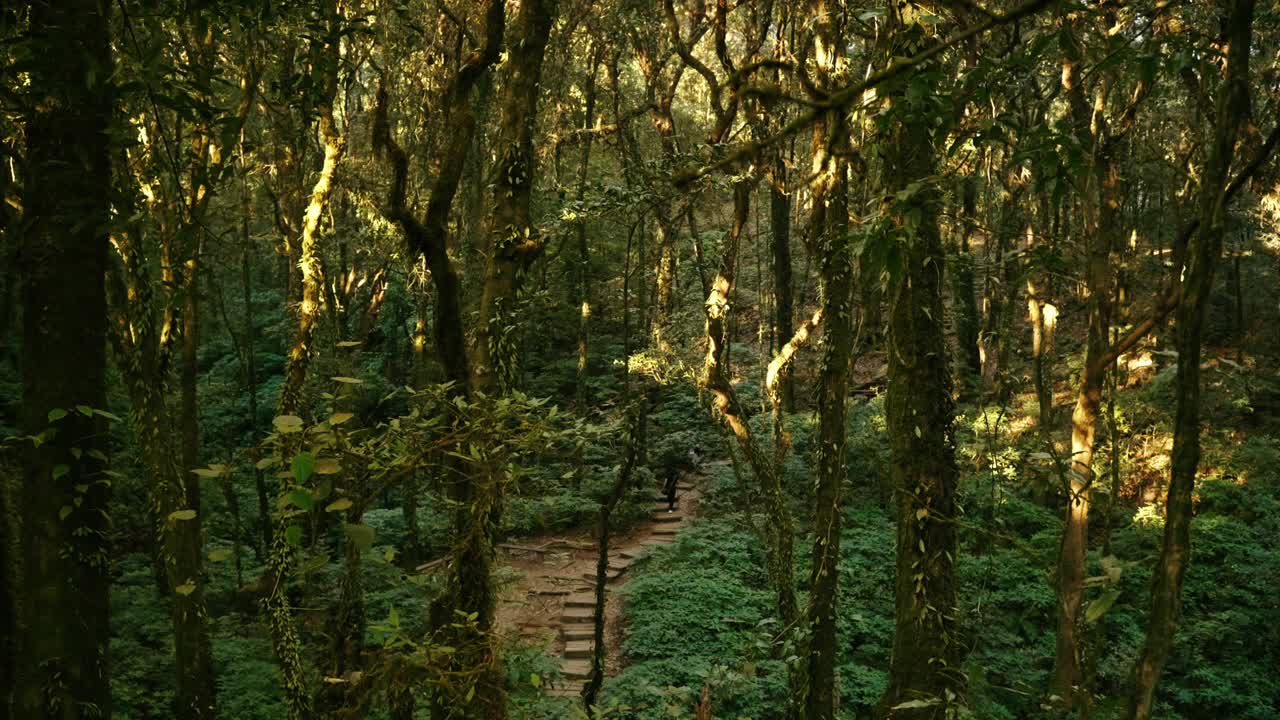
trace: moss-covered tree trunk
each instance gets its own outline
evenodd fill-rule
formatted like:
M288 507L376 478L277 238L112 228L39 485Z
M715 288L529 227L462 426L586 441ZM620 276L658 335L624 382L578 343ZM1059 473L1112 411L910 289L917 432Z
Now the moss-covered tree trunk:
M891 113L890 128L884 140L885 192L889 198L907 189L907 197L885 207L895 241L901 245L902 263L890 294L888 393L885 412L891 449L897 523L894 639L888 686L877 711L880 716L913 720L943 718L965 682L959 668L960 644L956 634L955 523L958 470L955 460L953 434L954 410L942 296L944 256L938 223L940 197L930 178L936 171L936 158L928 113L910 98L903 82L886 89ZM912 55L924 40L923 28L894 14L890 41L891 55Z
M492 398L508 393L515 388L520 351L517 343L520 294L527 272L546 244L531 218L531 193L536 169L533 145L544 56L556 10L556 0L527 0L521 4L512 45L508 47L507 75L502 95L492 207L488 223L489 247L471 362L471 390ZM462 496L455 524L467 533L453 565L451 585L456 594L456 609L476 614L476 629L486 637L475 638L478 646L491 655L478 683L474 702L466 713L467 718L506 718L506 697L491 638L496 600L492 583L493 534L501 516L504 468L482 459L470 465L471 478L459 484Z
M832 112L814 127L814 169L820 173L813 187L810 225L811 243L819 254L825 346L818 379L818 469L815 487L814 540L808 611L809 637L806 677L808 685L803 718L817 720L835 720L839 702L835 674L838 640L836 629L843 496L847 474L845 459L848 377L854 344L852 291L854 267L848 223L846 162L831 151L845 130L840 113Z
M335 123L334 106L337 90L339 51L338 5L332 1L325 9L327 29L325 36L314 39L311 54L321 98L318 115L320 133L324 147L322 166L314 184L301 223L299 267L300 298L293 335L288 352L277 412L281 416L304 414L303 391L312 351L312 341L320 307L319 235L321 220L332 192L335 173L346 148L346 139ZM275 524L265 579L267 586L263 606L274 651L282 673L286 706L290 720L303 720L312 716L313 688L305 667L300 633L287 590L294 570L296 548L287 538L288 523L282 515ZM292 455L304 449L286 442L284 462L289 463Z
M106 424L94 410L105 410L106 316L104 278L108 254L109 200L111 181L108 129L113 112L108 4L97 0L35 0L29 4L27 44L31 65L24 115L26 158L22 199L24 227L21 238L23 353L21 432L44 437L39 447L27 446L23 461L21 498L23 570L20 593L22 625L18 628L14 717L70 720L112 713L108 661L110 571L108 553L110 527Z
M1128 717L1145 720L1153 715L1155 690L1174 643L1180 611L1183 576L1190 558L1190 530L1193 494L1200 455L1200 371L1203 324L1213 284L1215 266L1220 257L1227 223L1225 190L1237 136L1249 113L1249 59L1255 1L1251 0L1225 0L1220 3L1226 52L1225 73L1217 94L1217 111L1209 153L1202 175L1198 208L1199 226L1187 249L1181 302L1176 312L1177 354L1176 403L1170 484L1168 490L1163 543L1152 582L1152 602L1147 637L1135 667Z

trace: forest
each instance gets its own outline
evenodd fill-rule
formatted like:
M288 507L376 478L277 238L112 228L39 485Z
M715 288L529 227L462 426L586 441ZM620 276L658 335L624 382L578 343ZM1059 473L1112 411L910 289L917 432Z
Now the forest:
M0 3L0 720L629 720L1273 720L1280 717L1280 2L1276 0L19 0Z

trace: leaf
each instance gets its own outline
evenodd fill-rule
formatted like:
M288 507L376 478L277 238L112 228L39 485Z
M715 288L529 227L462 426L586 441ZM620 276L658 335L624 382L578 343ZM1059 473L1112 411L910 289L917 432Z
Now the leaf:
M353 504L350 499L342 498L331 503L325 507L325 512L335 512L349 509Z
M302 510L309 511L314 508L314 501L311 495L308 491L299 489L289 493L287 497L288 502Z
M935 698L927 700L920 699L907 701L894 706L892 710L927 708L939 704L940 700Z
M345 376L336 376L331 378L333 380L340 383L357 385L358 384L363 384L363 380L357 378Z
M285 535L286 541L290 546L297 547L301 545L302 535L302 528L298 525L291 525L286 528Z
M321 475L332 475L340 472L341 466L338 460L334 458L324 458L315 462L314 473Z
M211 550L208 554L208 558L210 561L217 562L223 561L231 556L231 550L223 548L225 549L219 549Z
M65 464L57 464L52 470L52 477L55 481L71 472L69 466Z
M73 512L73 507L69 505L65 505L60 508L59 515L59 520L65 520L67 516Z
M174 588L174 591L181 595L186 596L194 592L196 588L195 584L188 582Z
M86 417L92 417L94 413L93 408L87 405L76 405L76 410L81 414Z
M331 416L328 421L330 425L335 426L346 422L355 416L351 413L342 412L344 413L336 413Z
M267 457L261 459L255 463L255 468L260 470L270 468L278 463L278 459L275 457Z
M537 688L541 688L541 679L538 673L530 673L530 682L533 687Z
M363 344L358 341L341 341L336 343L336 347L357 347Z
M1120 594L1119 589L1114 589L1106 592L1101 595L1091 603L1086 610L1085 617L1085 622L1090 625L1098 620L1114 605Z
M286 434L301 431L304 425L302 418L294 415L282 415L273 419L273 425L279 433Z
M48 421L52 423L63 418L67 415L67 410L60 408L53 408L48 413Z
M316 462L315 457L309 452L302 452L295 456L291 464L291 472L294 478L300 483L304 483L314 473Z
M359 551L363 552L368 550L372 546L375 534L373 529L364 524L356 524L344 523L344 530L348 536L356 546Z
M169 514L168 518L170 522L179 521L187 521L195 519L197 515L196 511L192 509L177 510Z
M102 410L94 409L94 414L111 420L117 422L122 422L121 418L109 412Z
M223 476L223 471L211 468L198 468L190 471L191 473L203 478L215 478Z

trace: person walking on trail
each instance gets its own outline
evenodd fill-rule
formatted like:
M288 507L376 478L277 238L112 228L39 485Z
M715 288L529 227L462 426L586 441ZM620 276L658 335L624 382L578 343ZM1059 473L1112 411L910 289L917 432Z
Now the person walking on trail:
M689 468L691 472L696 472L698 469L703 457L702 450L699 446L695 446L689 450L688 455Z
M676 468L672 467L667 470L663 488L663 492L668 504L668 513L673 512L675 504L679 472Z

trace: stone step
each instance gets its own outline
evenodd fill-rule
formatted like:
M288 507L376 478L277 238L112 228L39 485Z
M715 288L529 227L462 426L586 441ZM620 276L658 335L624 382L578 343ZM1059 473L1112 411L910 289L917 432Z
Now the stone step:
M594 637L594 626L589 623L575 623L562 625L561 632L563 638L566 642L586 640L591 641Z
M569 595L571 591L566 588L539 588L532 591L534 594L544 596L565 596Z
M562 672L565 677L571 679L586 679L590 677L591 671L591 665L588 660L576 659L574 660L567 660L562 663Z
M566 642L563 657L567 659L587 659L591 658L594 645L593 640L574 640Z
M594 607L566 607L562 612L561 617L562 623L566 624L575 623L588 623L594 620Z
M546 688L545 694L554 697L571 697L573 698L580 697L585 686L585 680L573 681L573 684Z
M667 512L663 510L652 515L652 522L661 524L670 523L677 523L682 522L685 516L680 511L672 512Z
M643 541L642 540L641 545L647 548L659 546L666 546L672 544L674 538L664 535L659 535Z
M622 572L610 569L612 570L606 576L606 582L611 582L615 581L621 577ZM595 581L596 577L594 572L590 573L584 573L582 577L587 580L593 582Z
M619 557L630 560L636 560L642 553L642 549L629 549L618 552Z
M596 600L594 594L574 594L566 597L564 605L566 608L571 607L581 607L594 608Z
M667 523L659 526L653 529L652 534L655 536L675 536L679 531L678 524Z

